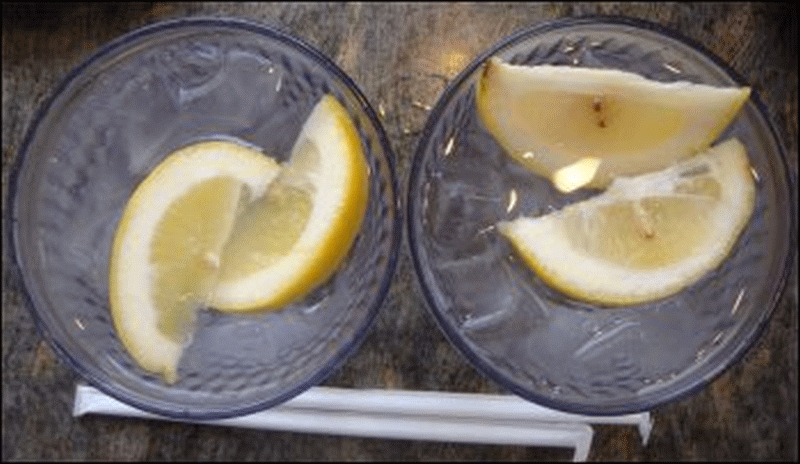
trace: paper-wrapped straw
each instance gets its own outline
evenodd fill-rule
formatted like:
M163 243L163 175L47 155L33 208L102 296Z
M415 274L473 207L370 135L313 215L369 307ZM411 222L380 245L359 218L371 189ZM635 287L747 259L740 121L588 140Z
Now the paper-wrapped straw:
M574 461L584 461L588 456L593 433L590 423L632 424L638 426L644 442L648 439L651 425L648 413L602 417L575 415L549 409L510 395L498 395L392 390L364 390L323 387L314 387L284 403L264 411L234 418L204 421L174 419L145 412L120 402L89 386L78 384L73 415L103 414L258 429L397 439L550 447L575 448Z

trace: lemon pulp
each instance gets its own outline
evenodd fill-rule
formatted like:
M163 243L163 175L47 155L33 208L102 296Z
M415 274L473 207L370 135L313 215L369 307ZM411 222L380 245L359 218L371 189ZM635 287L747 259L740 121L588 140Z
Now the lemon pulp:
M197 307L205 303L213 291L218 273L221 249L228 237L234 217L242 196L243 184L232 177L216 177L200 183L171 204L156 227L157 231L151 243L149 260L153 268L153 302L158 311L158 330L175 343L184 343L186 335L190 333ZM207 214L207 211L221 212L223 214Z

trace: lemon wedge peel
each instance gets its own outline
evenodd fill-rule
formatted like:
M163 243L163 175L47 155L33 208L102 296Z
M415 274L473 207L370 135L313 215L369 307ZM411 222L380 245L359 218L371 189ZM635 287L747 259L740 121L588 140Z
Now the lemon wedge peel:
M498 223L498 230L509 239L513 247L526 264L549 285L574 298L603 305L614 306L644 303L674 294L690 285L721 263L729 253L752 215L755 198L755 188L744 146L737 139L729 139L694 157L662 171L631 178L618 178L600 195L537 218L522 217ZM651 212L660 201L667 211L670 205L679 217L660 218ZM625 244L614 243L615 239L623 242L629 240L628 248L615 257L614 246L625 248ZM615 205L622 207L607 212L609 217L597 217L597 212ZM612 248L603 256L597 249Z
M143 369L162 376L169 385L177 380L177 365L183 350L193 334L192 317L197 305L213 290L221 249L229 234L241 203L264 193L267 187L278 174L279 166L273 160L250 148L224 141L206 141L187 146L174 152L163 161L136 187L125 208L114 237L109 265L109 294L112 317L116 331L127 350ZM205 196L199 202L212 201L216 210L213 221L196 221L206 212L176 211L187 208L175 207L176 203L199 203L196 195ZM190 273L184 281L167 287L189 293L156 297L159 285L173 277L181 279L181 272ZM199 237L171 237L172 233L163 231L176 227L181 230L190 229L208 235ZM175 314L181 321L164 334L164 314L170 310L185 314ZM174 258L178 263L164 263L165 269L150 261L154 258ZM184 249L194 250L195 257L178 256ZM161 309L158 305L171 300L175 302L175 307ZM177 246L170 253L170 240ZM188 220L194 224L184 224Z
M603 162L588 187L603 188L615 177L658 171L676 162L705 150L733 120L750 95L750 87L720 87L684 82L664 83L647 79L637 74L619 70L550 65L526 66L508 64L493 56L484 65L483 72L477 86L476 103L481 119L488 130L509 155L534 173L550 179L556 171L581 159L589 157L601 158Z
M358 134L344 107L332 95L325 95L314 108L301 130L290 157L278 179L272 184L266 196L291 188L306 192L311 206L302 231L290 250L269 264L244 276L236 272L223 271L210 304L221 311L240 312L277 309L297 299L329 278L347 254L361 226L367 207L369 171ZM226 247L246 249L252 245L240 242L235 231ZM223 258L223 266L242 267L246 264Z

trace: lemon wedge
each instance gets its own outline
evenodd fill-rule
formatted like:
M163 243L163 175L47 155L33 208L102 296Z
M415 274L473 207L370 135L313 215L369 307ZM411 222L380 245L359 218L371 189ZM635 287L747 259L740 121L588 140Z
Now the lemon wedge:
M116 331L127 350L143 369L162 376L168 384L177 381L177 365L184 347L192 337L196 311L212 294L219 268L222 248L229 236L238 212L250 199L263 195L271 181L276 177L280 168L276 162L253 149L228 141L203 141L177 150L156 166L134 191L124 210L115 234L110 259L109 284L110 307Z
M729 253L752 214L754 206L755 186L744 146L737 139L729 139L700 154L660 171L635 177L615 179L603 193L584 201L572 204L558 211L537 218L523 217L498 223L498 228L526 263L546 282L565 293L579 299L606 305L634 304L650 301L676 293L718 266Z
M279 308L303 295L327 279L346 255L360 228L367 206L368 168L355 127L342 105L332 96L326 95L318 102L303 126L292 150L289 160L263 197L253 202L237 220L229 241L223 251L218 285L210 302L211 306L223 311L248 311Z
M600 159L599 165L581 180L585 186L603 188L616 176L629 176L661 170L677 161L706 150L732 121L749 97L749 87L717 87L686 82L664 83L647 79L635 73L618 70L549 65L530 66L510 65L493 56L486 62L476 91L476 105L484 125L508 154L530 170L551 180L556 172L571 165L586 166L583 160ZM578 188L573 175L567 183L554 183L562 192Z

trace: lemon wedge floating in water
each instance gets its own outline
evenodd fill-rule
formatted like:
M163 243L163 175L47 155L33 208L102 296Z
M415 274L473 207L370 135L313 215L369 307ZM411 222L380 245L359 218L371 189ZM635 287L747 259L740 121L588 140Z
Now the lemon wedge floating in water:
M300 297L330 277L349 250L361 226L368 199L368 168L357 131L343 106L332 96L326 95L317 104L304 124L287 162L264 196L251 204L241 215L222 254L219 281L209 305L223 311L248 311L278 308Z
M507 237L522 259L548 284L575 298L605 305L635 304L650 301L676 293L718 266L729 253L752 214L754 208L755 186L744 146L737 139L729 139L700 154L660 171L639 176L615 179L603 193L584 201L572 204L558 211L537 218L523 217L497 224L500 232Z
M717 87L686 82L665 83L647 79L637 74L619 70L550 65L527 66L507 64L494 56L486 62L477 88L476 103L480 117L488 130L509 155L533 172L552 180L559 170L574 165L568 181L554 183L561 191L570 191L583 185L604 188L615 176L630 176L659 170L707 149L710 145L732 121L749 97L749 87ZM595 168L593 160L600 160Z
M233 227L238 212L249 200L263 195L267 187L278 174L280 168L276 162L256 150L227 141L207 141L187 146L169 155L135 189L126 206L115 234L110 260L109 285L110 306L116 331L127 350L143 369L163 376L167 384L177 381L177 366L181 353L193 334L196 310L212 295L219 270L221 253Z

